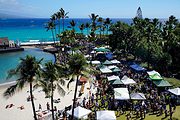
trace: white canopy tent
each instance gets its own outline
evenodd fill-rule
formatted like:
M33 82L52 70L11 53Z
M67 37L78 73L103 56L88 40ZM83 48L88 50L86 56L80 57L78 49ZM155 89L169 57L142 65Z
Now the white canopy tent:
M125 84L123 85L136 84L136 82L132 79L131 79L126 76L122 76L124 77L120 80Z
M111 66L106 66L110 69L113 69L118 67L114 65L109 65Z
M97 120L116 120L115 112L114 111L110 111L107 110L103 111L97 111L96 114L97 114L96 117Z
M107 77L108 81L115 80L119 79L120 80L119 76L111 75L113 76L109 76Z
M161 76L157 71L153 70L154 71L149 71L146 73L150 76L155 74L159 74L157 75Z
M145 100L146 98L143 93L132 93L131 95L130 93L130 98L133 100Z
M112 72L109 68L105 67L101 68L100 67L100 71L103 73L112 73Z
M180 88L176 88L172 89L167 90L175 95L179 96L180 94Z
M101 62L96 60L90 62L93 64L101 64Z
M110 61L114 64L119 64L121 62L115 59Z
M127 88L114 88L114 93L115 99L120 100L126 100L130 99L129 92Z
M79 119L79 118L83 118L84 117L90 113L92 112L92 111L84 108L80 106L79 106L75 108L74 111L74 116ZM72 115L72 109L69 111L66 112L71 115Z

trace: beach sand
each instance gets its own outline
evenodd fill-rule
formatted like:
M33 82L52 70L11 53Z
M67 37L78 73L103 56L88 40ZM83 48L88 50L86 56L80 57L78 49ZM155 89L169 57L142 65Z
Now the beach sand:
M28 93L29 88L28 84L23 90L18 92L14 95L8 99L4 98L3 95L4 91L6 90L9 85L10 84L5 84L7 85L0 85L0 119L3 120L33 120L33 113L31 104L30 100L28 103L27 98L29 95L29 91ZM56 90L54 95L54 99L56 99L60 98L61 103L54 103L54 106L56 106L58 110L61 110L65 108L65 106L68 106L72 104L73 103L72 101L74 93L75 82L74 82L70 85L70 89L68 90L65 86L66 91L67 91L65 96L63 97L60 96ZM45 98L45 95L43 91L41 91L41 88L37 88L39 89L34 90L33 95L34 93L36 110L40 110L39 109L38 107L40 103L42 107L42 110L47 110L46 105L46 104L48 101L50 105L50 100L49 98ZM86 83L85 86L85 93L88 93L87 87L89 87L89 84ZM13 104L15 105L10 108L4 108L9 104ZM24 109L22 110L19 109L20 106L24 106ZM84 94L81 96L81 100L84 96L88 96ZM78 90L79 91L80 90L80 86L79 85ZM78 96L79 92L77 94ZM13 84L15 83L10 83Z

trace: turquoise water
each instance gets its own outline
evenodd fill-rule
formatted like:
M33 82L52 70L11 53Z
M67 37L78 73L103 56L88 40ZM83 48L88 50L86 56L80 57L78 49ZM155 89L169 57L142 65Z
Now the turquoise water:
M32 48L34 49L26 49L23 51L8 53L0 54L0 83L3 83L15 80L15 77L12 78L8 80L6 80L8 70L13 69L11 68L16 68L17 65L20 61L19 57L23 58L27 55L31 55L36 57L38 59L44 58L42 63L44 63L48 61L52 61L53 63L54 59L54 56L52 54L44 52L41 50L37 48Z
M0 37L7 37L11 40L23 42L27 42L30 40L50 41L52 41L52 36L51 31L46 31L46 27L45 29L46 23L50 20L48 19L42 18L44 19L33 18L27 19L0 19ZM81 33L79 27L82 23L86 24L87 22L91 24L91 20L88 18L81 19L76 18L74 19L68 18L70 19L65 19L64 24L65 22L65 29L71 30L73 28L69 28L71 19L72 20L74 20L76 24L75 29L75 30L77 33ZM132 19L111 19L113 23L120 20L120 21L125 22L129 24L132 23ZM87 34L87 29L84 29L83 33L86 34ZM62 24L60 29L62 33ZM57 30L58 32L58 28L57 26ZM98 29L97 32L98 34Z

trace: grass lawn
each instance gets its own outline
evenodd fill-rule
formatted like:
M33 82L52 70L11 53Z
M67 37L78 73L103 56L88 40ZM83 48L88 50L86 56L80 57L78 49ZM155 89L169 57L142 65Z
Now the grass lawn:
M165 114L164 114L160 116L146 114L146 118L143 120L169 120L170 117L168 116L167 118L163 118L165 117ZM175 113L173 113L173 117L172 115L173 120L180 120L180 106L177 106L176 109ZM124 114L125 115L120 115L120 117L117 117L117 120L126 120L126 115ZM133 120L140 120L140 118L138 119L134 117ZM169 108L167 105L167 110ZM126 112L127 115L129 112Z
M166 80L172 85L174 86L172 87L180 87L180 80L179 80L175 78L163 78Z

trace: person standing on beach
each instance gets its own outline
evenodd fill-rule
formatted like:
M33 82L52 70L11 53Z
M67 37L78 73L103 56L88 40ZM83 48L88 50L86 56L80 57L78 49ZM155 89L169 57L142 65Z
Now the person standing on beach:
M50 105L48 101L46 105L47 107L48 112L50 109Z
M39 106L39 110L42 110L42 107L40 103Z

